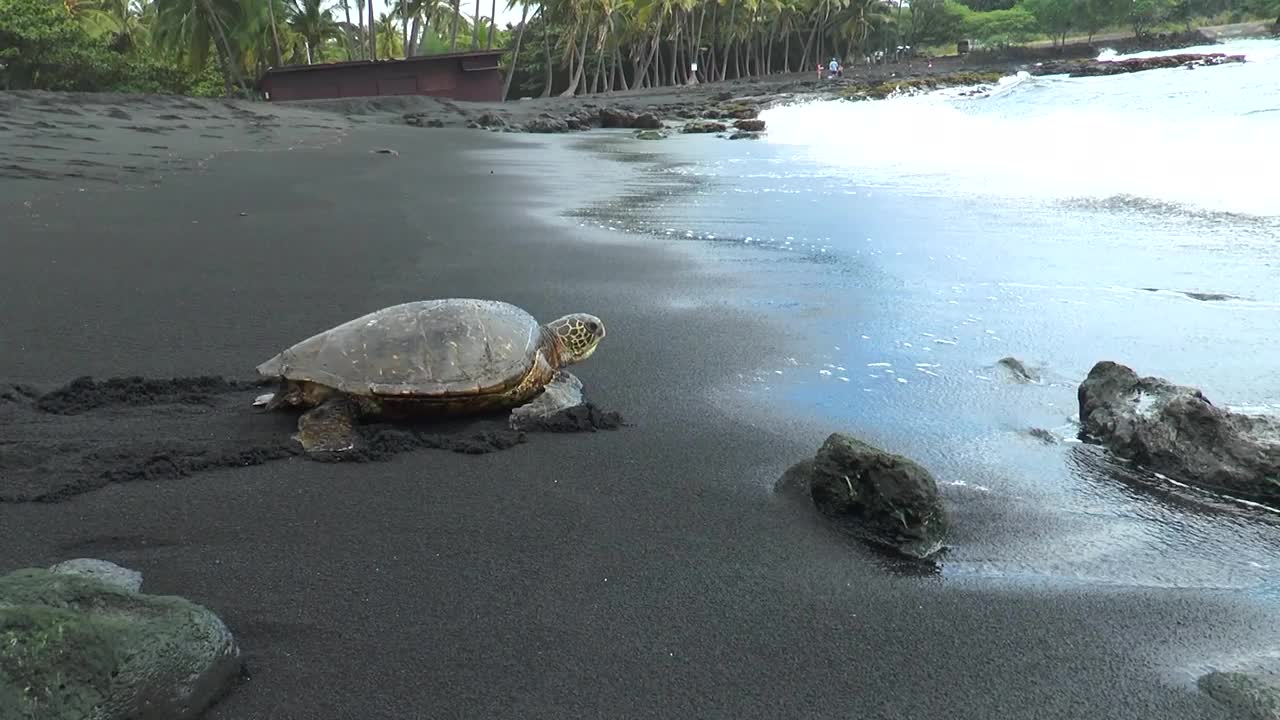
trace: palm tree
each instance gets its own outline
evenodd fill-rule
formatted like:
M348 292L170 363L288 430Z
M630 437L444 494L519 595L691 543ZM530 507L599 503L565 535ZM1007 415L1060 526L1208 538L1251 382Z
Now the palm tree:
M283 65L282 53L276 17L276 8L277 0L267 0L267 7L275 57L276 66Z
M383 59L391 59L401 52L400 41L400 28L394 16L388 13L384 13L378 18L376 26L379 43L381 47Z
M249 4L242 5L238 0L154 0L155 12L152 39L158 47L173 52L178 59L186 62L194 72L205 67L211 48L223 70L229 94L233 83L247 90L249 85L245 82L239 43L245 28L252 26L255 14L265 8Z
M450 52L456 52L458 29L458 21L461 15L460 6L460 0L452 0L452 13L450 35Z
M496 31L496 14L497 0L491 0L491 12L489 26L489 31L487 41L487 49L492 51L494 38Z
M337 4L338 8L344 11L345 19L345 23L343 27L343 35L346 48L347 60L350 61L354 59L354 47L353 36L354 28L351 17L351 7L350 0L337 0Z
M305 55L307 64L312 64L318 54L322 54L326 40L342 38L342 31L332 16L332 11L323 7L324 0L288 0L286 12L288 25L301 38L305 45Z
M511 84L518 61L523 38L526 28L526 21L530 4L530 0L508 0L507 9L512 9L517 2L522 8L521 20L518 26L513 48L511 61L505 77L502 98L505 100L509 94ZM538 12L540 14L542 9L540 4Z
M480 0L473 0L474 4L473 17L472 23L473 27L471 49L477 51L479 44L480 20L479 12L480 6Z

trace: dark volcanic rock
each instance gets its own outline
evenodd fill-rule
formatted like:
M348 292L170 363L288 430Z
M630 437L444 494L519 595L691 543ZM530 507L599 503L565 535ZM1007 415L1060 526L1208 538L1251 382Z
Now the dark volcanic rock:
M739 130L730 135L728 139L732 140L749 139L758 139L759 135L755 133Z
M634 114L622 110L611 108L605 108L600 111L600 122L602 128L632 128L636 118Z
M1227 55L1223 53L1209 53L1207 54L1179 54L1153 57L1131 58L1115 61L1081 60L1070 60L1044 63L1035 69L1035 74L1068 74L1072 77L1100 76L1122 74L1157 69L1182 67L1188 68L1245 62L1245 55Z
M475 121L480 127L487 128L502 128L506 126L506 121L500 116L493 112L486 112L478 116Z
M1039 377L1037 373L1030 369L1020 360L1011 356L1007 356L997 361L997 365L1005 369L1016 381L1025 383L1034 382L1039 382Z
M890 547L910 557L926 558L941 548L947 529L947 520L935 480L927 470L908 458L881 450L842 433L832 433L813 458L793 465L776 484L779 491L808 495L821 513L836 522L840 529L865 540Z
M566 124L569 129L585 130L589 130L595 127L597 116L592 112L588 110L581 110L571 113L566 120Z
M727 131L727 126L723 123L712 121L694 121L685 124L681 130L684 133L712 133Z
M548 114L543 114L528 121L525 125L525 131L531 133L561 133L566 132L570 129L568 124L564 119L555 117Z
M600 125L604 128L647 129L661 129L663 125L662 120L654 112L647 112L636 114L615 108L604 108L599 112Z
M733 125L736 129L743 131L757 132L764 131L766 127L765 121L757 119L744 119L735 121Z
M1077 391L1083 438L1103 444L1114 454L1187 483L1280 508L1280 420L1236 413L1215 406L1197 389L1173 384L1161 378L1139 376L1131 368L1109 361L1097 362Z
M663 125L662 119L654 113L650 112L646 112L639 115L635 118L632 127L638 129L661 129Z

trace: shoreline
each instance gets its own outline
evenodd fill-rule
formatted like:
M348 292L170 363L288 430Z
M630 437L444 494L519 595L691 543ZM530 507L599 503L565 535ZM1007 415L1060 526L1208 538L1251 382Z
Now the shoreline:
M580 96L529 97L498 103L459 101L442 98L411 96L287 101L276 104L354 114L396 114L409 125L425 128L463 127L498 132L563 133L606 127L679 132L735 132L741 138L760 129L740 124L772 105L807 99L883 99L891 94L954 87L991 85L1001 78L1015 74L1088 76L1174 67L1194 67L1244 61L1244 57L1212 53L1178 55L1176 59L1144 58L1115 63L1095 59L1105 47L1128 53L1152 50L1164 52L1220 44L1220 35L1203 29L1142 40L1132 38L1108 43L1075 43L1059 48L1019 47L996 53L977 51L969 54L914 59L892 64L847 67L843 77L818 80L812 71L671 87L667 86ZM721 121L722 128L685 130L689 120Z
M237 377L280 343L406 296L500 296L544 316L596 308L611 326L607 344L579 372L593 401L622 412L632 427L580 436L534 436L518 448L477 456L431 451L406 452L379 463L325 464L294 458L173 477L158 473L51 504L0 504L0 564L7 570L89 553L144 571L144 591L180 594L221 613L244 646L252 675L208 714L209 720L433 716L537 717L622 716L844 717L859 710L891 716L1022 717L1015 708L1036 707L1038 717L1229 717L1177 670L1221 650L1223 637L1267 636L1270 613L1222 593L1145 588L999 587L1000 583L893 575L875 554L842 542L768 489L788 464L812 451L820 437L804 426L752 424L707 402L708 388L787 349L785 330L725 305L719 295L735 286L733 271L692 262L679 247L536 218L580 207L583 187L593 198L634 187L634 176L563 145L568 138L496 137L457 130L430 133L364 116L314 129L326 142L294 150L292 123L319 115L264 109L260 117L216 120L235 148L135 192L116 192L76 177L0 179L12 210L28 192L47 192L36 216L6 217L16 237L0 281L15 316L0 364L0 379L54 387L80 374L167 377L208 373ZM201 450L287 437L289 420L263 420L236 404L163 404L107 408L68 419L33 418L0 403L0 423L37 451L16 459L34 466L78 449L138 452L136 434L158 439L171 458L186 445ZM115 128L97 131L101 142L154 133ZM122 122L148 127L159 108ZM169 133L171 150L200 132Z

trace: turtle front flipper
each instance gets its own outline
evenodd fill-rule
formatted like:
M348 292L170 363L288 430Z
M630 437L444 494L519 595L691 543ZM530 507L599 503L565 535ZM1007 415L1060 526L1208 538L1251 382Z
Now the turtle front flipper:
M549 417L559 412L582 405L584 401L583 385L577 377L567 371L561 370L545 385L544 391L531 401L512 410L509 420L510 428L517 430L527 429L538 421Z
M345 452L353 449L358 445L359 436L355 428L356 420L354 404L347 397L334 397L300 415L298 422L298 431L292 438L299 442L307 453L328 452Z

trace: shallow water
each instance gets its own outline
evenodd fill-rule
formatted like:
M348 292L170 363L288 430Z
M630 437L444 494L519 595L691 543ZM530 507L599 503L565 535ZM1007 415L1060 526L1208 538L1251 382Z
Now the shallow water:
M770 109L767 139L749 143L679 135L657 144L622 140L611 152L666 157L639 191L589 223L688 242L722 265L740 271L740 292L727 301L772 316L801 342L774 365L724 383L721 400L774 412L782 404L831 429L843 429L921 461L943 482L956 519L953 546L941 563L943 578L1227 589L1275 600L1280 576L1280 514L1114 465L1099 449L1076 442L1076 387L1096 361L1109 359L1201 389L1216 403L1280 413L1280 388L1273 337L1280 324L1280 194L1269 175L1280 163L1280 41L1244 40L1197 50L1247 53L1249 64L1099 78L1009 77L985 97L963 97L956 91L862 103L830 101ZM1041 372L1040 383L1018 384L995 363L1011 354ZM1051 445L1028 435L1029 428L1048 429L1059 441Z

